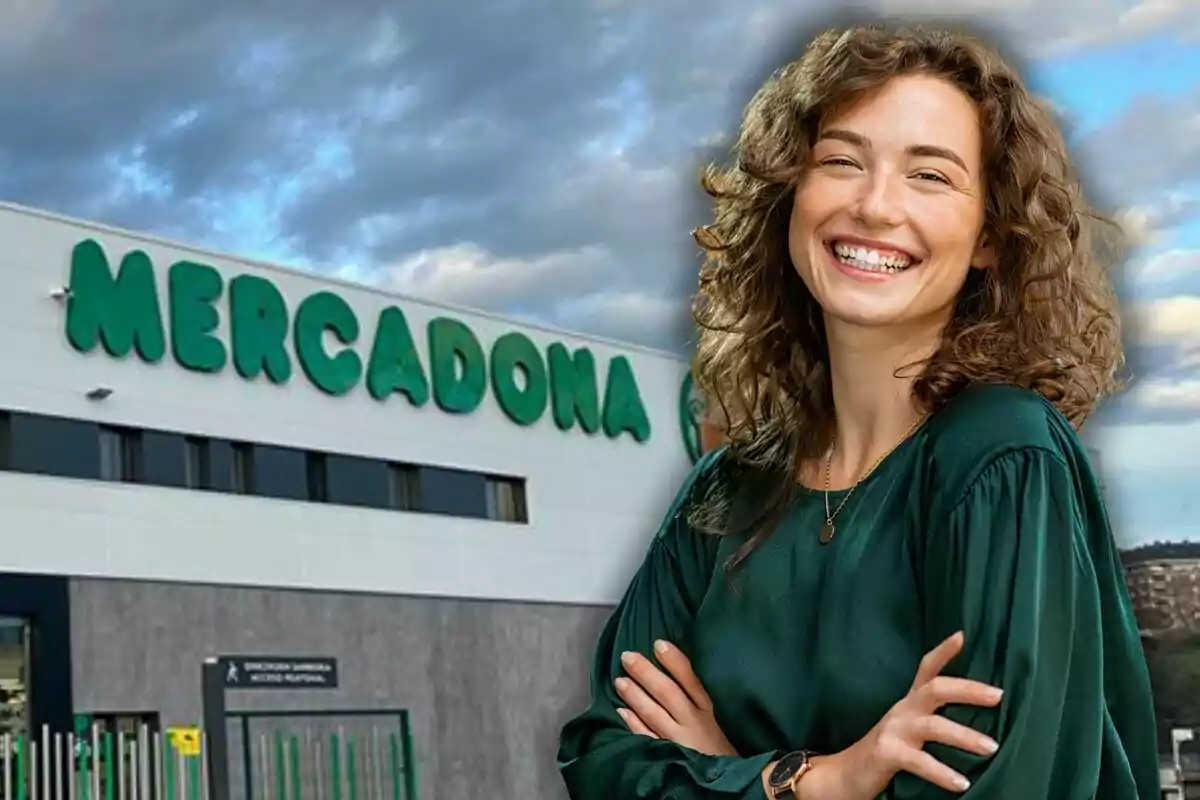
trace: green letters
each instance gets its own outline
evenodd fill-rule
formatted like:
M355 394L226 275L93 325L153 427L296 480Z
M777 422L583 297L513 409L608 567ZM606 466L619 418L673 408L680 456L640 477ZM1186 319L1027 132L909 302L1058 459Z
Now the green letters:
M111 357L123 358L134 348L142 360L152 364L160 361L165 353L165 338L153 267L145 253L137 249L124 255L114 279L105 252L97 241L89 239L77 244L72 253L66 319L66 335L71 345L82 354L91 351L99 340Z
M216 373L224 368L227 355L224 345L214 334L219 325L220 316L214 304L222 294L223 282L219 273L212 267L187 261L179 261L170 268L168 276L168 298L172 351L177 362L186 369L206 373Z
M265 372L273 383L282 384L287 382L291 374L291 362L284 345L287 334L288 314L284 299L275 286L265 279L250 275L240 275L230 282L230 329L234 368L245 379L255 379L260 372Z
M605 391L603 422L605 433L611 438L615 438L625 431L629 431L637 442L644 442L650 437L650 424L642 402L632 368L627 358L623 356L616 356L610 362Z
M332 397L347 395L365 378L367 394L380 403L399 392L412 407L423 407L432 398L442 412L467 415L478 409L490 388L499 409L512 422L525 428L539 424L549 406L554 426L565 432L577 427L589 436L600 431L613 440L627 433L638 443L648 440L652 429L629 358L612 357L601 396L595 355L586 346L572 350L557 341L543 351L525 332L509 331L491 342L489 352L467 323L444 315L428 321L426 352L421 354L403 310L393 305L380 310L368 352L360 320L346 299L333 290L320 290L306 296L286 298L267 273L237 275L228 281L215 267L182 257L165 270L167 320L162 319L155 268L145 251L129 250L114 270L99 240L83 239L72 249L64 326L69 345L82 354L100 347L115 359L134 351L147 363L161 362L169 346L175 364L194 373L219 374L230 364L238 376L251 382L261 376L277 386L291 381L293 356L312 387Z
M573 356L562 343L553 343L548 349L548 357L554 422L560 430L569 431L577 418L585 433L593 434L600 429L600 415L595 361L591 352L585 348L578 349Z
M478 407L485 393L487 372L484 353L478 340L470 329L460 321L443 317L430 321L428 328L430 351L430 369L432 377L434 400L441 409L449 413L470 413Z
M493 391L501 408L510 419L522 426L532 425L540 419L546 408L548 396L547 371L536 345L522 333L510 332L498 338L493 344L491 359L491 375ZM523 386L518 385L516 375L519 370L523 376Z
M361 358L348 346L355 343L359 335L359 323L349 305L340 297L327 290L309 295L300 305L295 316L294 337L297 357L304 372L316 387L333 396L343 395L356 385L362 374ZM332 332L340 343L347 346L335 356L329 356L324 348L323 338L326 330Z
M429 399L429 383L420 361L411 333L404 315L399 308L389 307L380 312L367 371L367 385L369 394L376 400L382 400L395 391L405 395L413 406L421 408Z

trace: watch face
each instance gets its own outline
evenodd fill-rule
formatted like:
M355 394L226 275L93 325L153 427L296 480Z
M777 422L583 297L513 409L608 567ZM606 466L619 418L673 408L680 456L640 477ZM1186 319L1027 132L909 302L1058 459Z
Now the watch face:
M782 757L773 769L769 779L770 783L773 787L784 787L790 781L807 761L805 753L791 753Z

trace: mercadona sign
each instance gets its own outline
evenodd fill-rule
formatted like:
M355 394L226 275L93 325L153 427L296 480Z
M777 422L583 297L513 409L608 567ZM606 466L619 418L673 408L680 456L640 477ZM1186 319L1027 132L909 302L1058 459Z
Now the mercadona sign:
M467 323L442 315L428 322L424 363L403 311L394 304L379 311L369 342L354 309L334 291L320 290L303 298L292 313L282 292L267 278L243 273L227 281L214 267L189 260L178 260L166 270L166 317L164 321L155 269L148 255L138 249L125 253L114 271L100 242L87 238L72 249L65 327L67 341L81 354L101 346L112 358L125 358L131 351L148 364L160 363L169 354L180 367L199 373L220 373L230 364L241 378L283 385L293 378L294 363L315 388L331 396L346 395L364 383L369 396L381 402L399 394L416 408L433 401L444 413L465 414L478 409L489 389L507 418L522 426L534 425L549 411L557 428L566 432L577 425L589 435L601 431L611 439L627 434L640 443L650 439L651 428L631 364L625 356L610 357L601 394L595 355L587 348L570 349L556 341L543 351L520 331L507 332L491 342L489 353ZM228 343L217 335L222 313L228 313ZM339 343L335 349L325 347L329 334Z

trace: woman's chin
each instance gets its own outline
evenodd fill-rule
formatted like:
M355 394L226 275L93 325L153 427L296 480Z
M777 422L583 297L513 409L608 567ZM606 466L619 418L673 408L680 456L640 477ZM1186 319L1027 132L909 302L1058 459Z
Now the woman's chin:
M857 303L828 306L824 313L827 328L834 326L847 331L856 330L889 331L895 336L906 338L923 338L922 331L928 329L931 335L937 336L944 322L938 314L916 313L911 306L899 306L881 303L869 304Z
M827 326L832 324L865 328L880 328L903 327L912 322L908 309L895 307L888 303L835 302L823 307Z

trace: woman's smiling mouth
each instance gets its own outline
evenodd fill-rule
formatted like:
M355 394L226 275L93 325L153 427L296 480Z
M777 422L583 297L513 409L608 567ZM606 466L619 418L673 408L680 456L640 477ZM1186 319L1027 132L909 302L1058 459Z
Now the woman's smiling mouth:
M889 247L873 247L855 240L834 238L826 241L825 247L834 262L845 272L878 279L883 277L902 273L921 263L920 259L905 251Z

